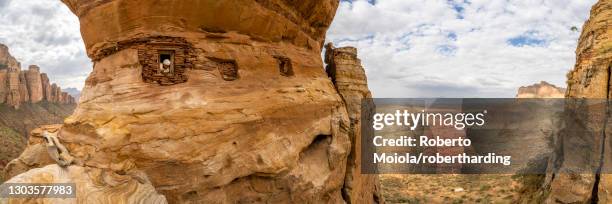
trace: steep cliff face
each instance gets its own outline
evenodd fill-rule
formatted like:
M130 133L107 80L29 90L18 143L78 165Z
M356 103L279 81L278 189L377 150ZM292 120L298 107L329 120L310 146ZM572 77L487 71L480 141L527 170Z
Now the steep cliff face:
M28 69L25 73L26 82L27 86L28 93L30 97L30 101L34 103L38 102L42 100L43 100L43 85L41 77L40 69L38 66L34 65L30 65Z
M353 47L346 47L336 48L330 43L326 45L325 60L327 64L326 70L343 100L347 108L351 124L349 136L351 138L352 146L347 165L347 173L345 177L345 185L343 192L349 203L379 203L383 202L383 198L380 193L380 187L378 175L360 175L361 165L360 161L361 155L361 127L362 113L369 116L373 114L373 107L365 110L368 112L362 112L362 101L365 103L364 99L368 99L372 97L367 85L367 79L364 68L361 65L361 61L357 57L357 49Z
M4 69L20 67L20 64L14 57L10 55L9 51L8 46L4 45L5 44L0 44L0 69Z
M357 166L350 155L356 127L351 121L357 97L366 97L365 80L355 84L361 92L355 94L349 84L333 83L324 71L321 56L322 44L339 2L335 0L329 1L258 0L230 1L169 0L162 3L142 0L109 0L105 1L63 0L79 18L88 55L95 61L93 71L88 78L77 109L59 130L57 136L75 159L70 164L138 180L145 174L151 185L171 203L334 203L374 201L375 181L354 172ZM25 153L8 165L5 174L10 176L22 173L19 178L33 178L40 170L30 170L50 163L33 162L31 158L39 158L47 152L35 149L36 141L31 141ZM78 185L87 185L89 181L73 180ZM353 79L338 74L336 79ZM337 90L347 90L344 97ZM25 179L20 182L33 182L35 179Z
M604 101L602 107L590 107L584 112L576 114L572 119L582 121L583 125L576 127L566 127L568 134L560 134L556 140L558 153L552 162L558 165L561 170L567 170L574 166L581 166L583 172L589 171L594 173L572 174L561 174L549 175L550 180L547 184L549 193L548 202L567 203L612 203L612 175L600 172L609 172L612 162L612 132L609 128L611 120L606 112L610 107ZM568 73L568 88L566 96L570 98L583 98L596 100L609 100L612 95L611 84L610 80L611 76L612 42L610 38L612 34L612 8L612 0L601 0L592 7L590 18L583 27L576 51L576 64L573 70ZM581 104L568 104L574 106L581 106ZM602 122L593 123L597 120L602 120ZM579 148L585 146L589 149ZM571 134L577 132L581 134Z
M589 98L609 98L612 93L609 89L610 67L609 59L612 57L612 53L607 51L612 47L609 37L612 33L608 28L607 22L612 21L612 10L608 8L612 3L610 0L601 0L592 7L590 18L583 27L582 33L580 37L576 51L576 64L573 70L568 73L568 91L567 96L571 98L578 98L582 97Z
M47 97L47 91L53 91L49 85L49 79L45 73L40 74L40 68L35 65L30 65L28 70L22 71L20 63L12 56L10 54L7 46L0 43L0 103L5 103L18 109L23 103L36 103L44 100L51 103L70 104L76 103L75 99L69 95L61 92L61 88L57 87L59 90L59 94L57 91L53 93L57 97Z
M566 89L565 88L561 88L547 82L543 81L540 82L529 86L523 86L518 89L518 94L517 92L516 98L564 98Z

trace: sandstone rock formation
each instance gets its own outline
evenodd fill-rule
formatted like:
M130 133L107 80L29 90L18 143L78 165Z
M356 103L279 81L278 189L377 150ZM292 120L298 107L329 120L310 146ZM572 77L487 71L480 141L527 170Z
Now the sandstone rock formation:
M76 194L80 195L75 199L12 199L10 203L121 203L125 204L132 203L167 203L165 197L156 193L155 189L143 172L125 172L121 174L106 170L79 166L75 165L64 167L54 164L54 160L47 154L38 154L38 151L47 151L47 142L43 136L43 131L48 132L56 133L61 126L55 125L41 127L33 132L28 142L29 146L19 159L14 160L6 166L5 172L5 176L12 178L5 183L75 183ZM33 170L26 174L18 175L16 174L33 166L45 166ZM4 203L1 198L0 203Z
M71 166L64 168L54 164L32 170L29 174L20 175L11 179L7 183L75 183L75 193L80 196L76 198L16 198L11 200L11 204L47 203L60 204L78 203L99 204L109 203L118 204L147 203L145 204L163 204L167 203L165 197L156 193L155 189L148 180L144 174L132 173L135 175L119 175L111 172L98 169L78 166Z
M36 103L44 100L52 103L69 104L73 104L77 101L72 97L61 92L61 88L57 87L58 90L54 93L57 97L49 97L51 90L49 84L49 79L45 73L40 74L40 68L35 65L30 65L28 70L22 71L20 63L12 56L10 54L7 46L0 43L0 103L5 103L16 108L17 108L24 103Z
M48 77L46 73L42 73L41 76L41 83L43 91L43 100L48 101L53 101L51 96L52 90L52 88Z
M361 61L357 57L357 49L353 47L346 47L336 48L330 43L326 45L325 60L327 64L326 70L344 101L348 111L351 124L349 136L351 138L352 146L347 166L347 172L344 191L345 197L349 199L350 203L381 203L383 198L380 194L380 188L378 175L360 175L361 166L360 162L361 154L361 125L362 113L369 116L374 113L373 107L366 109L370 112L362 112L362 101L372 97L367 85L367 79L365 71L361 65Z
M230 1L169 0L162 3L142 0L110 0L104 1L62 0L80 18L81 30L89 57L95 62L93 71L88 78L77 109L64 123L57 136L74 158L72 165L121 175L130 172L144 172L157 192L165 196L169 203L337 203L382 202L376 191L376 178L357 173L359 163L351 152L358 137L356 101L369 95L362 69L357 64L354 54L343 63L337 64L336 87L322 67L321 51L326 31L332 20L339 2L335 0L327 1L258 0ZM8 175L32 176L43 170L38 169L48 164L39 164L7 169ZM19 159L44 157L45 151L30 146Z
M7 69L10 67L20 67L20 63L12 56L10 55L9 50L7 46L3 44L0 44L0 69Z
M576 64L573 70L568 73L568 88L566 96L571 99L584 98L594 101L600 100L600 107L590 107L584 112L575 114L571 119L578 120L585 124L578 126L566 127L568 133L559 135L557 139L558 155L551 164L557 164L561 170L572 170L570 166L580 166L583 171L575 173L569 173L550 174L545 185L547 193L547 202L566 203L612 203L612 176L606 173L610 173L612 162L612 140L610 120L607 112L610 108L607 102L612 95L610 79L612 77L610 47L612 32L610 24L612 20L612 0L601 0L592 7L590 18L583 27L576 51ZM568 104L574 106L579 106L583 104ZM597 120L604 121L598 124ZM585 149L579 147L589 147Z
M35 103L43 100L44 96L43 95L43 85L39 67L35 65L30 65L28 69L25 73L26 83L27 83L27 87L31 102Z
M558 87L554 85L544 81L540 81L542 82L538 83L528 86L523 86L518 89L518 94L517 92L516 98L564 98L566 89Z
M74 98L64 94L61 98L54 99L46 98L47 90L51 91L51 87L47 75L40 72L40 68L35 65L31 65L28 70L22 71L20 67L20 63L10 54L7 46L0 44L0 136L3 140L0 145L4 145L0 149L0 168L3 168L6 163L16 157L24 148L22 144L25 140L31 130L41 125L61 123L66 116L72 113L76 105ZM14 108L6 108L8 104Z

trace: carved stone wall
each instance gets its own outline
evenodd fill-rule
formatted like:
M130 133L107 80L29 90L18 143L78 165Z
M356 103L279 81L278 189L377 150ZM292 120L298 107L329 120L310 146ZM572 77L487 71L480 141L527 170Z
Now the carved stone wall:
M187 75L185 74L185 70L193 67L194 60L195 58L190 55L191 46L183 38L160 37L147 39L149 40L137 46L139 61L142 67L142 77L144 82L151 83L157 83L161 85L169 85L187 82ZM160 70L160 54L166 54L171 56L172 60L172 65L171 63L172 70L166 73Z

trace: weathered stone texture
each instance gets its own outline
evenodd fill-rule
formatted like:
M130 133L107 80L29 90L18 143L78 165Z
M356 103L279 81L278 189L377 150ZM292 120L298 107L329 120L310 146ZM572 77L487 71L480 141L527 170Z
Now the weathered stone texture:
M0 103L4 103L3 104L7 102L7 98L9 93L8 84L8 69L0 69Z
M18 68L9 68L8 70L8 74L7 78L8 86L7 104L14 107L18 107L21 103L21 94L19 93L20 89L20 69Z
M23 71L19 73L19 102L20 104L26 102L30 101L29 93L26 80L25 71L24 73Z
M41 76L41 81L43 92L43 99L46 101L52 101L51 98L52 88L48 77L46 73L42 73Z
M576 114L572 119L581 121L585 125L566 127L567 133L561 133L556 140L558 153L551 163L558 165L561 171L566 170L566 166L580 166L585 171L590 171L595 173L572 174L562 173L547 176L550 178L544 186L548 186L547 203L612 203L612 176L608 174L602 174L598 172L610 172L612 165L612 138L611 121L606 111L610 107L589 107L586 112ZM612 0L601 0L592 7L590 18L583 27L576 51L576 64L573 70L568 73L568 89L565 97L572 98L580 98L609 100L612 95L611 80L612 41L610 37L612 33ZM592 121L603 120L603 124ZM572 133L582 131L582 134L572 134ZM568 104L578 106L582 104ZM584 146L593 148L584 149Z
M35 103L43 100L43 86L41 78L40 69L38 66L34 65L30 65L28 70L26 71L25 72L25 76L27 83L27 87L31 102Z
M47 152L47 142L43 136L43 132L47 132L56 133L62 125L49 125L33 130L29 138L28 146L19 158L12 161L8 164L4 170L4 175L10 179L6 183L75 183L77 199L8 199L0 198L0 203L113 203L127 204L136 203L167 203L165 197L156 193L155 189L150 182L144 173L135 171L131 172L123 172L120 174L110 171L73 165L64 168L56 164ZM26 174L20 174L34 167L41 167L33 170ZM107 196L110 192L113 196Z
M612 9L610 9L612 1L606 0L601 0L592 7L590 19L584 24L576 52L576 64L573 70L568 73L568 89L567 96L574 98L608 98L612 94L609 90L610 62L610 58L612 58L612 53L608 51L611 48L609 36L612 35L612 30L609 29L608 23L612 21Z
M357 49L353 47L346 47L336 48L330 43L326 45L325 61L327 64L326 70L346 105L351 123L349 134L353 147L349 155L347 166L347 173L345 179L345 186L343 192L349 203L378 203L382 202L383 198L380 193L380 188L378 175L360 175L361 165L360 161L361 147L361 120L362 114L370 115L373 114L374 109L365 109L370 112L362 113L362 101L371 98L371 94L367 86L367 80L364 69L361 65L361 61L357 57Z
M353 93L346 92L348 99L343 99L324 70L320 54L326 31L332 20L339 2L335 0L326 1L258 0L232 1L169 0L163 3L141 0L107 0L103 1L63 0L80 19L82 33L88 53L95 63L81 96L80 103L74 114L66 120L58 135L75 159L74 165L110 172L144 172L156 190L171 203L350 203L382 201L374 196L375 180L355 172L355 161L348 161L353 139L357 138L348 110L355 111L354 107L348 107L344 101L349 100L354 105ZM159 59L149 57L179 47L184 56L175 55L174 63L184 63L184 77L176 75L156 76L151 68L159 67ZM357 97L367 97L363 75L362 80L353 82L363 93ZM156 44L159 40L171 38L181 41L165 41L163 46ZM353 90L350 84L344 84L345 90ZM36 168L21 175L32 175Z
M2 69L15 68L20 67L20 63L12 56L10 55L9 50L7 46L3 44L0 44L0 70Z

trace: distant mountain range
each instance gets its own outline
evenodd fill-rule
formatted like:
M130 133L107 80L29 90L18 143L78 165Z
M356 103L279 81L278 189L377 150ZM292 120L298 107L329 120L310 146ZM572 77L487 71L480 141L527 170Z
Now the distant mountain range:
M542 82L538 83L528 86L523 86L518 89L518 92L516 96L518 98L564 98L565 96L566 89L561 87L558 87L554 85L544 81L540 81Z

